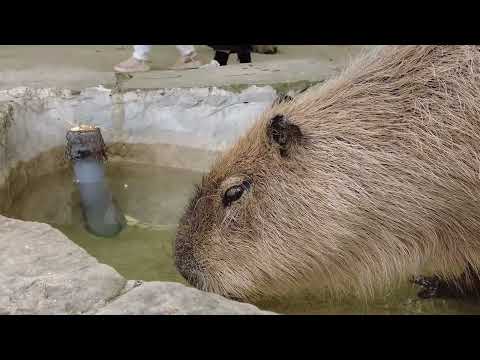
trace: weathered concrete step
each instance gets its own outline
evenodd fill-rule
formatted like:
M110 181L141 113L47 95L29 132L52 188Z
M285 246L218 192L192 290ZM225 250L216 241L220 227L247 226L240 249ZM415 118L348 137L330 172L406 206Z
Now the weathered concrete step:
M275 313L265 311L261 311L255 306L245 303L233 302L216 294L208 294L196 289L187 287L179 283L167 282L146 282L141 285L132 289L97 312L98 315L212 315L271 315Z
M195 69L183 71L154 71L125 75L117 75L121 90L146 89L186 88L199 87L214 87L229 88L237 86L266 85L305 82L315 83L324 81L339 72L338 67L329 63L317 60L310 60L289 60L270 62L246 64L236 64L220 67Z
M162 282L146 282L137 287L135 281L128 281L112 268L99 262L57 230L46 224L9 219L0 215L0 315L43 314L201 314L273 314L260 310L252 305L233 301L217 295L197 290L178 283Z

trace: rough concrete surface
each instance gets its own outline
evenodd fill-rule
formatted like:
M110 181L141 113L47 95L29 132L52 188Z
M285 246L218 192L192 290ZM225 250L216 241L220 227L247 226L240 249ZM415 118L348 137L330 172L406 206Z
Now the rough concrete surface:
M200 315L204 314L217 315L247 315L274 314L266 311L261 311L256 307L252 305L244 303L234 302L215 294L209 294L192 288L188 288L181 284L169 282L146 282L113 301L98 312L97 315L106 315L117 314L132 315L136 314L147 315L155 314L174 315Z
M82 313L103 305L110 299L117 296L126 284L126 280L110 267L99 263L82 249L77 246L60 232L45 224L25 222L10 219L0 216L0 313L7 314L73 314Z
M157 315L178 314L268 314L251 305L235 302L214 294L204 292L175 283L149 282L136 286L134 282L125 279L112 268L100 263L58 231L45 224L19 221L0 216L0 314L146 314Z

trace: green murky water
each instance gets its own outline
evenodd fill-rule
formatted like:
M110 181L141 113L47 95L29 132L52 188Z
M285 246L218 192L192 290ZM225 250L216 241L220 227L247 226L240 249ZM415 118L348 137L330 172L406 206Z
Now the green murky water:
M36 221L51 224L100 261L111 266L128 279L185 282L175 269L173 262L172 244L175 234L175 227L193 188L193 184L200 180L202 174L183 170L156 167L127 163L107 163L107 173L110 186L120 207L130 219L130 225L116 238L102 238L93 236L84 229L81 211L80 200L73 181L72 171L69 169L35 179L15 201L13 206L6 215L28 221ZM456 300L419 300L416 296L416 289L409 285L404 287L375 300L367 305L356 300L343 300L339 302L333 302L310 295L304 295L290 299L277 299L265 301L257 305L261 308L283 313L298 314L480 314L480 304Z
M409 284L405 284L404 286L389 293L365 303L358 300L348 299L344 299L340 301L333 301L326 299L317 297L311 294L300 297L295 297L294 299L270 300L257 304L261 308L267 308L280 313L291 314L312 314L335 315L450 315L480 315L480 304L478 303L461 300L431 299L425 300L419 299L416 295L418 290Z
M74 183L71 168L35 179L17 199L7 215L18 219L48 223L58 229L100 262L110 265L127 279L150 281L156 280L184 282L183 278L176 272L173 262L173 241L178 220L191 193L194 183L200 180L202 174L190 171L133 164L107 163L108 182L118 204L127 217L129 225L117 236L113 238L96 237L85 229L81 212L80 199Z
M82 227L73 225L71 226L60 225L56 227L71 239L77 244L86 250L100 262L110 265L126 278L147 281L172 281L185 283L184 279L179 275L175 269L173 261L172 247L171 243L175 235L174 231L159 231L144 229L139 229L130 226L123 231L117 237L109 239L101 238L97 238L90 234Z

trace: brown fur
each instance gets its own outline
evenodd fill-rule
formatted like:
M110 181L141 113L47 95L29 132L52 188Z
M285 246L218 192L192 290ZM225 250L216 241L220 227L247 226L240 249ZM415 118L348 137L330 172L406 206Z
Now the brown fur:
M478 46L387 46L361 56L340 75L319 88L310 90L289 102L277 104L263 114L253 127L215 164L198 189L180 224L175 244L177 268L194 286L238 299L251 300L283 294L289 290L322 287L336 294L347 292L362 296L370 295L420 272L427 265L439 275L452 279L469 265L478 271L480 264L480 52ZM225 209L222 203L224 191L246 179L252 182L249 190ZM275 141L271 123L275 115L282 115L289 123L287 131Z

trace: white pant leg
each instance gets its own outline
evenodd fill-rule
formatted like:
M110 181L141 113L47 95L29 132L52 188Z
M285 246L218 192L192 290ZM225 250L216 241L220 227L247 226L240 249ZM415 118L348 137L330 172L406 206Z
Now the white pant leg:
M134 45L134 50L133 57L137 59L138 60L148 60L150 51L151 51L152 45Z
M195 47L192 45L176 45L177 50L180 52L181 56L185 56L189 55L194 52L195 52Z

